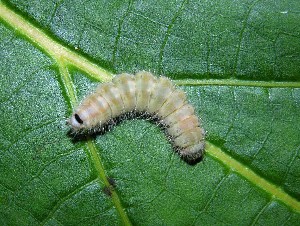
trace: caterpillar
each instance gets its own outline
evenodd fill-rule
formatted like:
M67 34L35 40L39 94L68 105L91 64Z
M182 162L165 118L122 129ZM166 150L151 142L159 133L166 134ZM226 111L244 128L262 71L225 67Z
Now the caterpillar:
M101 129L108 123L114 119L129 113L134 113L138 115L149 115L156 119L163 126L170 137L175 150L184 160L193 161L202 158L205 146L204 140L205 132L194 112L193 106L188 103L186 95L182 90L176 88L169 78L163 76L157 77L153 76L150 72L141 71L134 75L124 73L114 77L112 82L103 83L98 86L95 92L87 97L75 111L67 122L71 127L73 132L93 130L96 131Z

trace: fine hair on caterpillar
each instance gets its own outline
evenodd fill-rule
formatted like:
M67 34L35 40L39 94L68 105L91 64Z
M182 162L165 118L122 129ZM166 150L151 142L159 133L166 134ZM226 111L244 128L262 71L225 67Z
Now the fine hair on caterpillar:
M204 140L205 133L196 114L195 116L193 106L188 103L185 93L181 90L176 88L174 84L167 78L163 76L157 77L148 72L142 71L135 75L123 74L115 76L111 82L100 84L94 93L85 98L75 111L67 122L70 125L75 136L96 135L102 134L125 119L141 118L154 122L161 127L166 134L173 146L175 151L188 163L196 163L202 159L205 145Z

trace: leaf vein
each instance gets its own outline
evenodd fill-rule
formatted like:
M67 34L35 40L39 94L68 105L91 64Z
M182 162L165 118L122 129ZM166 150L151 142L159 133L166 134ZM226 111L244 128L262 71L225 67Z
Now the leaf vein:
M126 19L130 14L132 7L132 0L130 0L128 4L127 10L126 11L123 16L122 15L118 23L118 30L117 35L115 39L114 47L112 57L112 64L115 65L117 52L118 48L119 41L121 37L122 29L122 25L123 27L124 22Z
M171 21L169 25L167 27L166 33L160 48L158 60L158 68L159 66L158 73L161 74L162 74L163 62L164 55L164 51L170 36L172 31L172 29L177 19L182 12L184 8L185 4L187 4L187 0L183 0L181 4Z
M272 199L277 199L284 203L288 206L296 211L300 212L300 202L296 199L287 194L282 188L273 184L261 176L257 174L249 168L233 158L233 157L224 152L219 148L211 143L207 142L206 147L206 152L214 158L222 162L226 166L231 168L231 170L237 173L249 181L269 194L272 195Z

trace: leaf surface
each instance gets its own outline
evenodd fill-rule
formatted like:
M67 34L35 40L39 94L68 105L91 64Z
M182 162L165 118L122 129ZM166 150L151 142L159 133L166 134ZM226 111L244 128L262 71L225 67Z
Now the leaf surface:
M0 110L2 117L0 132L0 225L229 225L299 225L300 217L300 44L300 5L297 0L264 2L260 1L233 1L224 0L216 2L204 1L46 1L1 1L0 6L0 60ZM85 96L92 92L98 83L111 80L113 74L124 72L133 73L139 70L146 70L172 78L177 85L186 91L190 101L194 105L206 131L206 153L203 161L193 166L187 164L173 152L170 142L156 125L144 120L126 120L103 135L85 140L75 140L69 135L65 120Z

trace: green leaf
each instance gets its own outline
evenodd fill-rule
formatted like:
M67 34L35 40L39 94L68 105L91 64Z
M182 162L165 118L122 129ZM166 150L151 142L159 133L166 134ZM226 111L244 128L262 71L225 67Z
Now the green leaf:
M0 61L0 109L1 115L0 140L0 225L220 225L299 225L300 219L300 28L299 0L279 1L146 1L0 1ZM124 72L133 73L139 70L147 70L170 77L181 88L185 90L197 113L201 118L206 132L206 151L203 161L193 166L184 162L173 151L169 141L156 125L144 120L126 120L103 135L85 140L73 139L65 122L79 102L101 82L111 80L112 74Z

